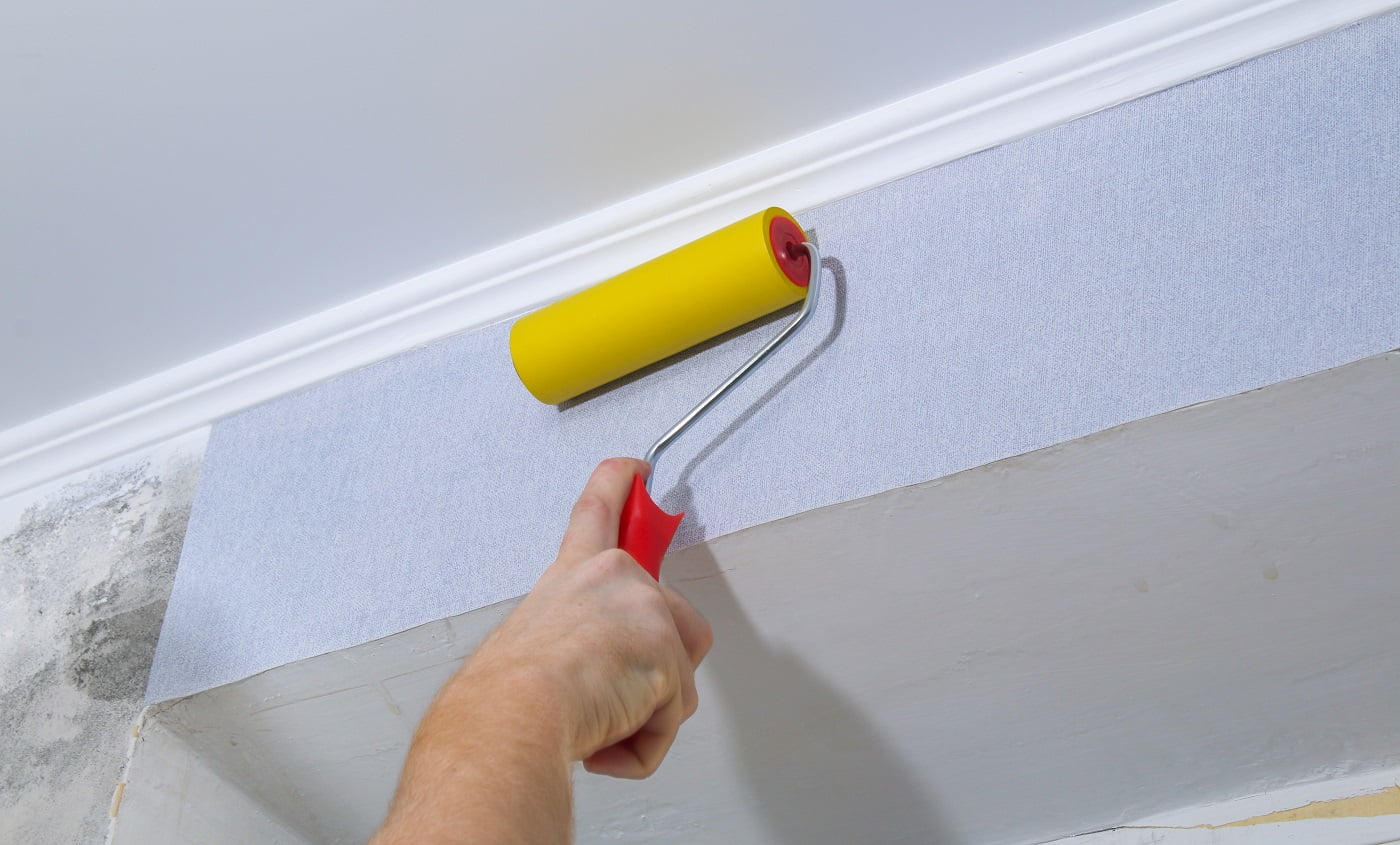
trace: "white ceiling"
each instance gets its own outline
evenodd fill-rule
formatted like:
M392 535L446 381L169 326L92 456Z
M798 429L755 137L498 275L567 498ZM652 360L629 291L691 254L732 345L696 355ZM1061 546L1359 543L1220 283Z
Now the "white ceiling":
M258 0L189 6L170 2L60 0L9 6L0 32L0 195L0 429L7 428L428 270L1158 5L1161 0L995 0L967 3L713 1L705 3L505 4L334 2L291 4Z

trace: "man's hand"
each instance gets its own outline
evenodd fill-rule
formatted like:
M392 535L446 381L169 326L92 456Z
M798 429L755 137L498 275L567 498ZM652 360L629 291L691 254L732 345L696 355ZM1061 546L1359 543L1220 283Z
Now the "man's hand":
M509 666L533 663L562 706L561 717L571 730L567 739L570 759L581 760L590 772L628 778L643 778L656 771L682 723L695 712L698 701L693 674L712 644L711 627L679 594L651 579L629 555L617 548L619 518L634 475L648 471L645 462L617 457L602 463L594 472L572 512L557 560L541 577L529 595L482 647L474 661L493 671L509 671Z
M580 760L590 772L639 779L656 771L682 724L697 708L694 672L713 642L710 626L679 594L654 582L617 544L618 521L634 475L648 470L644 462L616 457L599 464L574 507L557 559L540 578L533 589L441 691L417 730L391 811L375 843L519 842L526 843L566 842L572 829L569 766Z

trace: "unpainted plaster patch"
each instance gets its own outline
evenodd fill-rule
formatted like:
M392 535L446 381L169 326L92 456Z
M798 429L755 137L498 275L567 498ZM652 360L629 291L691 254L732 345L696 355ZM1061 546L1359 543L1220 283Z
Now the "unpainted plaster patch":
M1370 818L1400 814L1400 784L1366 794L1321 801L1314 801L1298 807L1261 814L1225 823L1182 826L1125 826L1125 829L1164 830L1194 830L1201 829L1216 830L1319 819Z
M1239 827L1312 819L1373 817L1400 814L1400 784L1368 794L1323 801L1315 801L1300 807L1255 816L1221 825L1206 825L1210 828L1222 828Z
M166 603L162 600L90 622L84 629L70 631L69 655L72 659L67 669L68 681L92 697L103 700L136 700L142 696Z
M147 675L178 559L199 474L202 450L195 448L118 461L89 472L63 487L34 496L0 544L0 743L0 841L36 844L103 841L107 828L113 791L123 766L132 722L140 711Z

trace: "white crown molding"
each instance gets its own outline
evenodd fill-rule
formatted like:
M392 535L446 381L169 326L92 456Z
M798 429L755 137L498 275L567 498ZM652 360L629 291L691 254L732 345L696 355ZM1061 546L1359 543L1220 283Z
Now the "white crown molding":
M1180 0L1171 4L941 86L397 284L0 433L0 498L202 426L229 414L445 336L490 324L585 287L768 205L782 205L798 213L875 186L1201 76L1395 8L1398 0Z

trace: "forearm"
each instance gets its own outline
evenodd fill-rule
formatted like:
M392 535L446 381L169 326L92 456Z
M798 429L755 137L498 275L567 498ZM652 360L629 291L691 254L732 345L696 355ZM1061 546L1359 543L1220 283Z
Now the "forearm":
M571 762L551 691L525 668L468 665L444 687L416 732L388 820L372 845L454 845L458 843L561 845L571 840Z
M571 770L576 761L592 773L627 778L646 778L659 767L681 724L697 707L694 673L713 641L709 625L680 595L656 582L617 546L619 524L627 495L648 465L634 459L611 459L598 465L574 508L556 560L541 576L532 590L441 691L415 733L394 802L373 845L565 845L572 837Z

